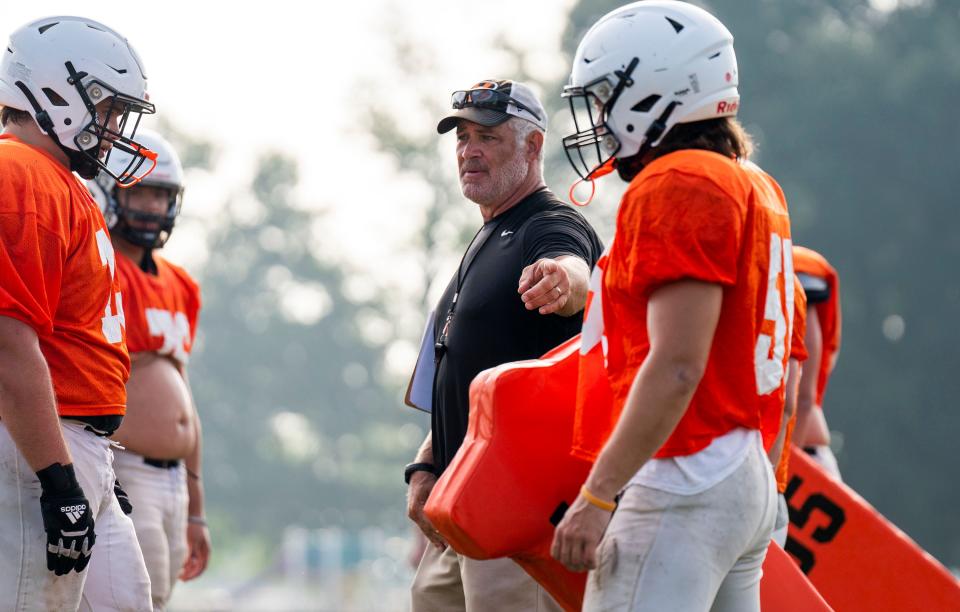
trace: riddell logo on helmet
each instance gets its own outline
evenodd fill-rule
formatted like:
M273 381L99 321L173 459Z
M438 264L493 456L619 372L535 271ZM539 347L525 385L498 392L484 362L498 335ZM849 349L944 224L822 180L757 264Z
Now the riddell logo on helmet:
M729 102L725 101L721 101L717 103L716 114L733 113L737 111L739 105L737 101Z

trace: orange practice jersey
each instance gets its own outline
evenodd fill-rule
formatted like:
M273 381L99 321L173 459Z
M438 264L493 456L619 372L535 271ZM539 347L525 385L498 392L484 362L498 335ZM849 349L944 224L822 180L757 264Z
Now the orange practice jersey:
M750 162L742 164L713 152L684 150L656 159L636 177L625 192L618 215L616 233L603 273L603 324L608 343L607 365L615 412L620 413L636 374L650 350L647 326L647 307L650 294L663 285L688 278L723 285L722 307L705 372L683 418L655 457L693 454L709 445L712 440L738 427L761 430L765 441L775 438L778 430L768 431L771 423L779 424L783 409L785 380L794 307L794 289L789 220L784 195L775 181Z
M20 320L37 331L40 348L48 364L60 416L123 415L127 398L125 388L130 364L125 343L123 311L112 245L100 210L80 181L47 153L24 144L11 135L0 135L0 310L0 315Z
M806 315L807 301L806 296L799 279L794 275L794 302L795 306L791 344L790 358L802 362L807 360L808 354L805 342L806 324Z
M806 329L806 297L799 280L795 276L795 300L794 319L790 359L803 363L808 357L804 338ZM796 411L787 423L782 453L775 470L778 491L783 494L788 483L788 474L791 440L792 434L797 418Z
M199 286L183 269L154 255L157 271L156 275L146 273L130 259L121 255L117 259L126 316L127 342L130 353L151 352L170 357L183 366L188 362L195 338L199 311L201 303Z
M817 382L816 406L822 407L825 392L835 357L839 350L841 338L841 315L839 291L839 279L836 271L821 254L806 247L794 246L793 251L796 272L805 274L823 279L827 284L829 292L828 300L815 305L822 336L822 351Z

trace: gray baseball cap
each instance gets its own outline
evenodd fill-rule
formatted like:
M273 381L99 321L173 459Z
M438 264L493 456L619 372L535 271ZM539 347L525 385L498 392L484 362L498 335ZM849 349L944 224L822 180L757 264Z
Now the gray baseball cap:
M503 123L512 117L517 117L531 122L545 132L547 128L547 117L544 108L530 87L523 83L509 80L484 80L468 89L455 91L452 95L452 104L454 112L442 119L437 126L438 133L442 134L456 128L460 120L465 120L489 127Z

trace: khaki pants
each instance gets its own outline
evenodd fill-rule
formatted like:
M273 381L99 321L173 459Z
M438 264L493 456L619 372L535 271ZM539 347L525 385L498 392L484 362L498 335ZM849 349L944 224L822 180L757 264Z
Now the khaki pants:
M647 612L760 612L759 587L761 570L777 513L776 485L772 469L760 446L750 450L740 467L724 480L703 492L690 495L679 495L638 485L629 486L625 491L598 550L598 568L589 573L583 612L614 611Z
M432 545L428 545L417 570L412 587L410 612L559 612L561 608L538 583L534 580L518 565L508 558L479 561L459 555L448 546L442 553Z

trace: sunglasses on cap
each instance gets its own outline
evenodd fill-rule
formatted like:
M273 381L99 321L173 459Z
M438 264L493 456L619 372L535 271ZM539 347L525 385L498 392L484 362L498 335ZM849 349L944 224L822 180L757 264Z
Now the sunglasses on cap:
M536 112L502 91L491 89L479 88L475 89L454 91L451 100L453 109L458 110L469 107L474 107L495 110L502 112L507 112L507 105L512 104L518 109L527 112L539 121L543 120Z

